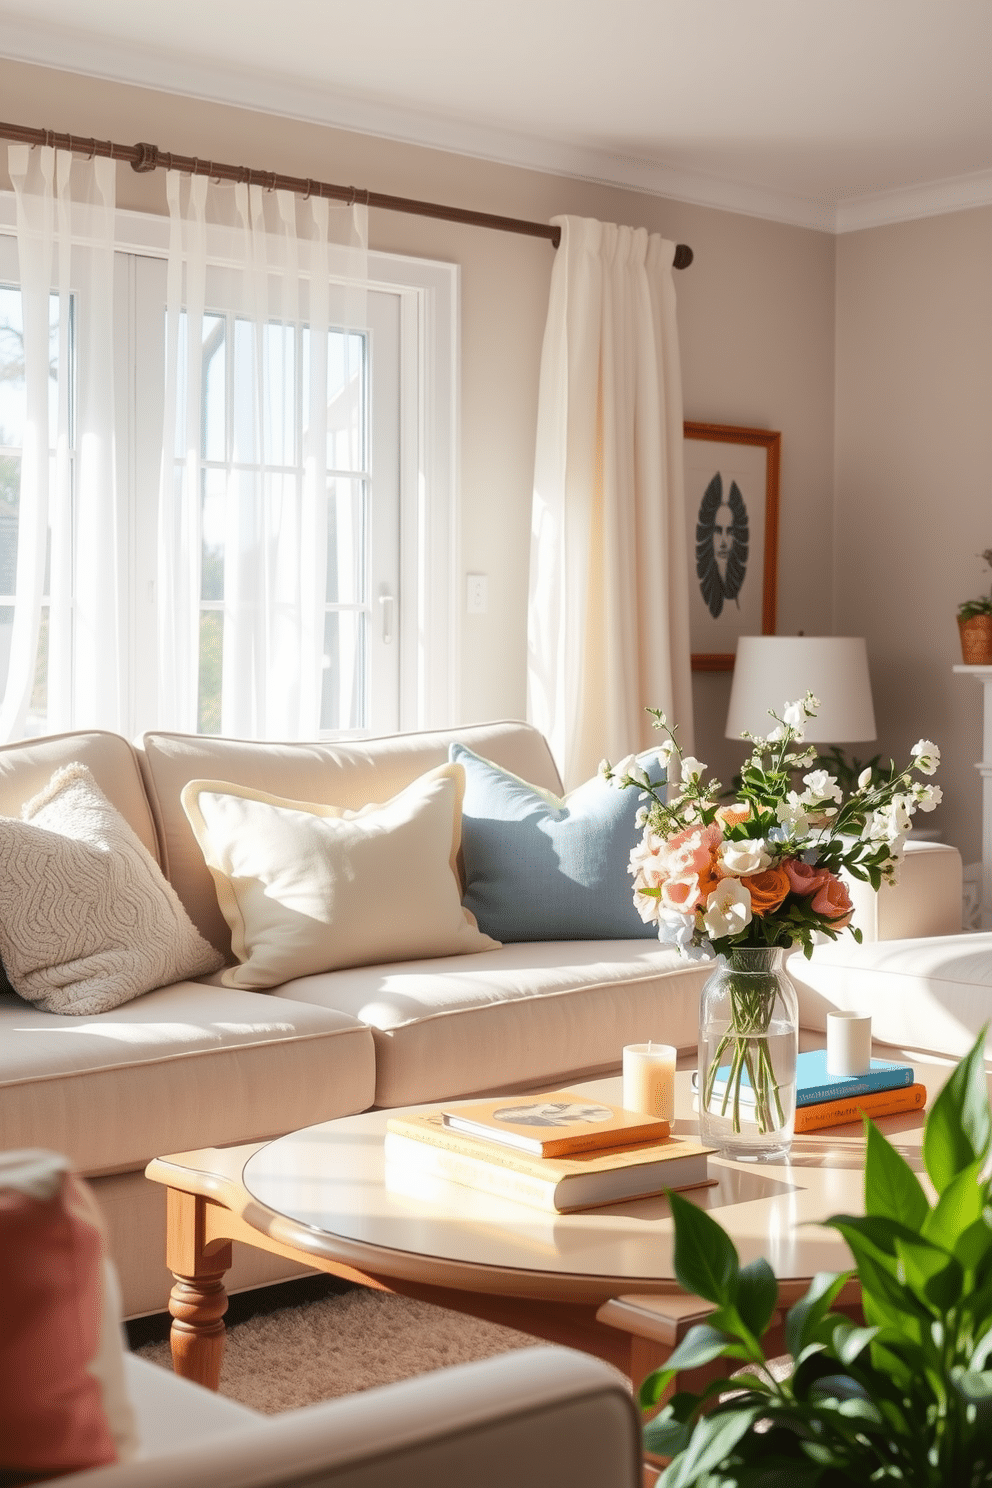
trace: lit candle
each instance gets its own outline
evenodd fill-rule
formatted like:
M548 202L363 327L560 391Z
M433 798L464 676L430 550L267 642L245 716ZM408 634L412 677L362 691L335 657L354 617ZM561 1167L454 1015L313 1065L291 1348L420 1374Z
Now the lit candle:
M677 1052L676 1047L650 1042L623 1047L623 1089L622 1102L624 1109L654 1115L671 1123L674 1119L674 1097L675 1071Z

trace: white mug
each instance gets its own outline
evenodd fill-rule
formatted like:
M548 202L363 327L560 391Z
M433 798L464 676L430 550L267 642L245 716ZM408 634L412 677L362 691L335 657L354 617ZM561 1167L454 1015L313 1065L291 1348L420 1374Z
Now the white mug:
M834 1010L827 1013L826 1063L828 1075L843 1076L858 1076L868 1072L871 1065L871 1014L861 1011L848 1011Z

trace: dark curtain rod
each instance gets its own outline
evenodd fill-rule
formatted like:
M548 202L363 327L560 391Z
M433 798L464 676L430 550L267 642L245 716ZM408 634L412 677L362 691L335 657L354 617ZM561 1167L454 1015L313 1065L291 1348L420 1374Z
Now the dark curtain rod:
M210 161L160 151L156 145L142 142L132 146L0 122L0 138L32 145L46 145L92 156L97 155L128 162L136 172L143 173L160 168L210 176L217 179L258 185L270 190L286 190L305 197L317 196L389 210L547 239L557 249L562 231L557 226L493 214L478 212L317 181ZM676 269L686 269L693 261L693 250L685 244L677 244L673 263Z

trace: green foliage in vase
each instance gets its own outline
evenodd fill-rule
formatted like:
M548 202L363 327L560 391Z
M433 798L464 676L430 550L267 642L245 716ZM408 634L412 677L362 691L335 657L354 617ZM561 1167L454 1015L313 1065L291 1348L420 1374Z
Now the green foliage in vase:
M957 614L960 620L966 620L982 614L992 614L992 589L989 594L962 603L958 608ZM992 570L992 548L984 550L980 556L988 567Z
M675 1192L670 1195L675 1231L675 1272L681 1287L715 1304L709 1321L692 1329L662 1369L649 1376L640 1390L643 1408L654 1408L677 1370L690 1370L724 1357L739 1370L732 1382L715 1380L700 1393L678 1392L644 1429L647 1449L672 1459L657 1488L815 1488L902 1483L919 1488L973 1488L992 1483L992 1187L986 1168L992 1142L992 1124L983 1056L985 1029L937 1097L926 1120L922 1152L933 1198L897 1148L866 1119L865 1215L836 1215L824 1222L842 1234L854 1259L853 1271L819 1275L787 1315L785 1333L794 1368L789 1378L773 1380L760 1342L777 1304L776 1278L763 1258L741 1267L735 1247L716 1221ZM851 1275L861 1283L864 1326L831 1308Z

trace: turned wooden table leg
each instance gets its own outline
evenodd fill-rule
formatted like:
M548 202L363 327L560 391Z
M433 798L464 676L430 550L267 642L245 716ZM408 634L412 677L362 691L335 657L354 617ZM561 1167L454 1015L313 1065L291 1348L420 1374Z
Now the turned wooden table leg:
M169 1189L167 1215L167 1263L176 1280L170 1298L170 1310L173 1320L170 1337L174 1372L215 1391L219 1384L226 1332L223 1319L229 1303L223 1280L232 1260L230 1240L208 1241L206 1233L210 1200Z

